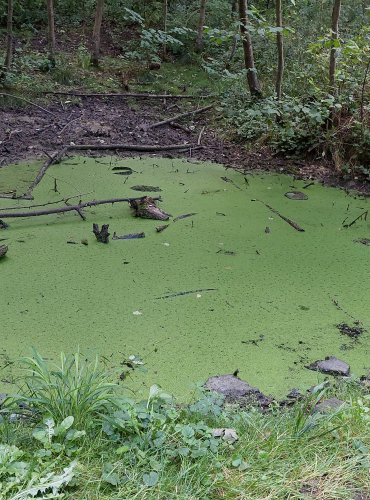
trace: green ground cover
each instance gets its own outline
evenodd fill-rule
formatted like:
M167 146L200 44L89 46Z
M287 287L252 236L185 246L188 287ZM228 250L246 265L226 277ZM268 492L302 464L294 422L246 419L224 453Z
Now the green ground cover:
M347 361L356 376L369 369L369 334L365 331L356 342L341 334L335 326L343 322L351 325L358 319L366 330L370 328L368 259L370 248L353 240L369 237L368 223L363 219L346 229L341 225L345 218L349 222L368 209L368 200L350 196L339 190L313 185L303 190L309 198L304 201L290 200L283 195L286 191L301 190L304 183L287 176L264 174L247 176L248 184L240 173L224 169L218 165L159 158L71 158L52 167L34 192L34 202L0 200L0 208L52 201L80 194L83 200L142 195L130 187L141 184L161 187L162 208L174 216L191 213L197 214L174 222L161 234L154 231L159 222L132 218L128 204L106 205L86 210L87 221L82 221L76 213L23 219L9 219L10 228L0 233L9 247L8 256L0 262L1 284L0 300L3 363L29 353L30 345L54 360L61 351L103 355L110 366L117 367L132 354L142 356L147 371L125 381L144 395L152 383L158 383L167 391L185 399L195 384L211 375L240 370L240 376L266 393L281 396L293 387L306 388L322 380L321 376L304 368L305 364L328 355L334 355ZM93 222L110 224L110 231L119 235L144 231L146 238L97 244L91 230ZM265 202L303 227L306 232L298 232L254 198ZM6 391L18 373L14 364L2 371L2 386ZM0 169L0 186L14 187L13 179L5 178L11 170ZM136 171L130 176L114 175L113 167L126 166ZM185 295L161 298L175 293L191 291ZM59 193L53 192L55 177ZM14 182L19 176L14 168ZM86 238L88 245L80 244Z

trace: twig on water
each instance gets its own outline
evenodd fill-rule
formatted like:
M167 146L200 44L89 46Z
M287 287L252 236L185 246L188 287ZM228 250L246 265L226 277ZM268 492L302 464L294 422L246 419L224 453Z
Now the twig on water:
M367 220L368 212L369 211L365 211L362 213L351 222L348 224L343 224L344 229L345 228L348 228L355 224L358 220Z
M200 289L188 291L184 291L166 295L158 297L155 298L157 299L161 299L174 298L174 297L187 295L197 293L208 291L215 291L218 289L212 288L206 288L204 289Z
M278 216L296 230L300 232L305 232L305 230L292 220L284 216L279 212L275 209L261 200L256 199L251 201L258 201L264 205L270 210Z

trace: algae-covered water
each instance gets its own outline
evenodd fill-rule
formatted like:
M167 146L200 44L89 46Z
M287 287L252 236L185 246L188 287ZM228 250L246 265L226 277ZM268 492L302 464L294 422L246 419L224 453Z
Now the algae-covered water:
M357 319L370 331L370 248L353 240L370 237L369 223L362 219L345 230L341 224L346 217L348 223L370 207L367 200L348 196L342 191L317 185L302 189L304 183L283 175L248 175L246 183L243 175L217 165L158 158L132 159L100 158L73 158L52 167L34 192L34 202L0 200L0 208L47 202L78 194L85 200L143 195L129 187L142 184L161 188L162 208L174 216L192 213L196 215L173 222L161 233L156 232L157 221L132 218L128 204L104 205L86 210L86 222L75 213L9 220L10 229L0 231L0 239L9 245L8 256L0 261L0 316L2 364L28 354L32 345L50 359L57 359L59 352L80 350L87 355L98 353L116 367L131 354L141 355L146 364L147 372L134 374L134 381L125 380L135 388L158 383L181 398L190 392L195 382L204 381L208 376L240 370L240 377L267 393L280 396L293 387L304 388L321 380L322 376L305 368L305 364L332 354L348 362L354 374L360 375L369 369L369 333L364 332L356 342L341 334L335 325L344 322L350 325ZM91 231L93 223L109 223L111 233L123 234L145 232L145 239L113 240L107 245L97 243ZM306 232L298 232L260 202L252 199L262 200L304 228ZM289 200L283 193L293 190L303 190L309 198L305 201ZM10 366L2 370L2 386L6 389L16 370ZM136 171L131 175L115 175L117 165L129 167ZM3 171L7 170L7 187L18 179L9 177L10 169L0 169L0 186L4 184ZM53 192L55 177L59 193ZM86 238L88 245L80 244Z

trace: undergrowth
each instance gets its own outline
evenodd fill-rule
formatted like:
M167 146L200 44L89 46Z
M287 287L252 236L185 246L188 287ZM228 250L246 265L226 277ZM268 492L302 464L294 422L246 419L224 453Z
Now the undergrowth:
M39 496L54 498L61 494L70 499L164 498L295 498L346 499L368 494L369 452L370 397L363 386L354 380L320 385L291 407L273 406L266 412L251 408L236 408L225 404L219 395L200 391L189 405L179 404L157 386L152 386L145 401L136 401L111 380L111 376L95 362L83 360L79 354L68 357L62 354L59 366L50 366L38 353L23 361L27 374L18 396L7 398L1 409L0 434L0 498L24 499ZM316 411L316 404L334 394L346 402L336 410L321 413ZM215 429L231 429L231 432L215 432Z

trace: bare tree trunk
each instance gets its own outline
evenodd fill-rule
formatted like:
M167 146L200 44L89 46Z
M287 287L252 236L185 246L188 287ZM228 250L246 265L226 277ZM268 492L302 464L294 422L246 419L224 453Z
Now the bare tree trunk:
M95 20L94 24L92 42L93 44L91 56L91 61L94 66L97 67L99 66L100 48L101 28L103 16L104 0L97 0L96 7Z
M53 66L55 66L55 51L56 43L55 30L55 26L54 9L53 0L47 0L48 27L48 46L49 52L48 57Z
M11 65L13 57L13 0L8 0L7 21L7 30L6 47L5 68L7 72L9 72Z
M250 34L248 27L248 20L247 9L248 7L247 0L239 0L239 7L240 29L243 46L244 55L245 67L247 71L247 79L250 92L252 96L257 97L261 97L262 93L260 84L257 75L255 67L254 59L252 42Z
M164 16L163 24L163 28L165 36L165 40L163 44L163 60L165 60L167 56L167 29L168 9L168 0L164 0L163 7L163 18Z
M335 91L335 73L336 69L337 47L335 46L335 42L339 37L339 21L341 6L341 0L334 0L333 7L331 25L331 30L332 32L331 37L332 41L332 45L330 53L329 72L329 82L332 93Z
M205 20L206 8L206 1L208 0L200 0L199 19L197 35L196 42L196 51L200 53L203 49L203 33Z
M276 95L278 100L281 100L282 90L282 85L284 69L284 54L283 35L282 31L278 31L276 39L277 41L278 59L278 63L276 79ZM282 29L283 25L282 12L282 0L276 0L276 27Z

